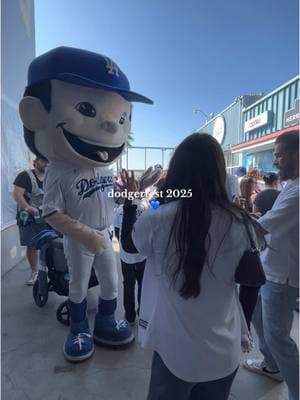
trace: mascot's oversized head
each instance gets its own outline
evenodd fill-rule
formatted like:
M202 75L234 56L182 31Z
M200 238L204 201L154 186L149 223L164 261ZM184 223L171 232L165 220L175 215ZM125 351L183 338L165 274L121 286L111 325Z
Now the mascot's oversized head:
M84 166L106 166L117 160L122 153L130 131L131 121L131 102L141 102L152 104L151 100L130 90L129 82L125 75L110 58L89 51L66 47L58 47L34 59L29 67L28 76L28 84L20 104L20 113L24 128L24 134L26 143L32 152L50 160L62 160L74 164Z

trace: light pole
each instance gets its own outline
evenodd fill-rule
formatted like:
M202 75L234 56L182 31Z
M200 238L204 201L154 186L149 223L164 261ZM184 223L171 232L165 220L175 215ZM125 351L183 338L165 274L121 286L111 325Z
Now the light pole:
M207 123L210 119L210 117L203 111L199 108L195 108L194 110L194 114L199 114L199 113L203 115L204 115L205 119L206 117L205 123Z

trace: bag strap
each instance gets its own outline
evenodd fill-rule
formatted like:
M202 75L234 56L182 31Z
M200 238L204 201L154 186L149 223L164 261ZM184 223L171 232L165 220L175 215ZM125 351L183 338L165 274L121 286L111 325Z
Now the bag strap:
M257 251L257 247L250 230L249 227L248 223L245 219L243 216L243 218L244 224L246 229L249 240L250 240L251 250L253 250Z

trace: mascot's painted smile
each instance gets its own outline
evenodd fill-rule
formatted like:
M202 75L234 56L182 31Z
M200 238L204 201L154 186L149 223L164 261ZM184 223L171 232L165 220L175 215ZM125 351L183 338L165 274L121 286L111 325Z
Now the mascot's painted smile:
M65 123L61 123L57 124L56 128L60 127L67 141L77 153L83 156L95 161L109 163L111 162L119 156L123 150L125 144L115 148L93 145L84 141L80 139L75 135L71 133L64 128Z

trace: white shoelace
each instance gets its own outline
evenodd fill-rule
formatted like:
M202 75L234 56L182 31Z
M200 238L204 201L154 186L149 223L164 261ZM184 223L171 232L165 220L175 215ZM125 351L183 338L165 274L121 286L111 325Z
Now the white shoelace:
M74 339L73 343L79 345L79 349L82 350L82 345L84 342L86 338L91 338L91 334L85 333L79 333L79 335L78 333Z
M124 320L118 320L120 321L116 321L116 329L119 330L121 328L125 328L127 324L128 323Z

